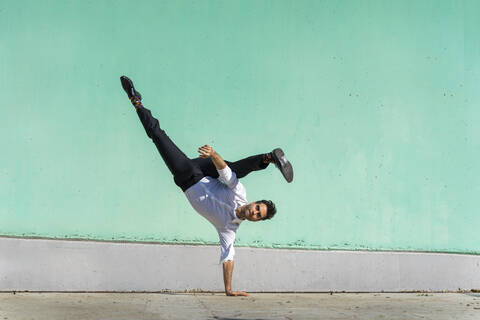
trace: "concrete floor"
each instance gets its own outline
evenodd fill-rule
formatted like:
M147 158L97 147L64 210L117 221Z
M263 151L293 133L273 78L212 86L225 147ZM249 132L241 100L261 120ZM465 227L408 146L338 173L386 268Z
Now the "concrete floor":
M446 320L459 319L463 320L480 319L480 293L367 293L363 294L347 293L335 294L276 294L254 293L249 297L227 297L223 294L163 293L6 293L0 293L0 320L47 320L66 319L70 320L103 319L127 320L142 319L301 319L366 319L371 320L382 319L425 319Z

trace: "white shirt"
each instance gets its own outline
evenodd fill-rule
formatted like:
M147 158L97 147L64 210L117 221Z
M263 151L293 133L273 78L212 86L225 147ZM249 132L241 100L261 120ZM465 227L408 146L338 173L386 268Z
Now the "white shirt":
M246 197L246 191L244 187L237 178L235 173L227 166L223 170L217 170L220 178L216 179L208 176L203 178L185 191L185 195L194 209L201 215L214 225L218 233L220 241L221 251L220 263L233 259L235 252L233 245L235 238L236 232L242 220L237 217L235 213L235 209L248 203Z

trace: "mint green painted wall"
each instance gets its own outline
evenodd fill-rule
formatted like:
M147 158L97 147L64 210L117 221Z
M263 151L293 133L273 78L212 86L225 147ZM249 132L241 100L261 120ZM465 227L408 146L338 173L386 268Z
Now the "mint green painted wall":
M133 78L147 105L177 144L192 158L201 144L212 144L224 158L231 160L282 146L295 166L295 181L288 185L274 167L243 179L249 199L274 199L280 212L272 221L242 224L237 235L237 245L318 248L414 250L480 253L480 110L480 1L16 1L0 0L0 91L2 96L0 123L0 235L193 243L217 243L215 228L193 211L173 181L151 141L146 136L118 81L123 73Z

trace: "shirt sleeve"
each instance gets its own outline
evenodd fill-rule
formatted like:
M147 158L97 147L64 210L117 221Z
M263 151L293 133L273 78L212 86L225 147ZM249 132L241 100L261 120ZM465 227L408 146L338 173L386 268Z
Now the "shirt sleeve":
M232 260L235 254L235 250L233 246L236 234L235 231L222 229L223 230L218 230L219 237L220 241L221 253L220 260L220 264L224 263L225 261Z
M237 186L238 182L238 180L235 173L231 170L229 166L227 165L224 169L218 170L217 168L217 170L219 174L219 180L226 185L231 189L233 189Z

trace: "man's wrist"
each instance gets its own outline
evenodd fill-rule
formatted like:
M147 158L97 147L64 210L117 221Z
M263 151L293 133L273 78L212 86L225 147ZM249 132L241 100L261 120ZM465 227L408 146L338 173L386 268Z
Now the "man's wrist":
M210 156L217 170L223 170L226 166L226 164L219 154L212 150L211 156Z

